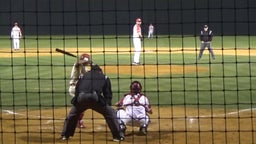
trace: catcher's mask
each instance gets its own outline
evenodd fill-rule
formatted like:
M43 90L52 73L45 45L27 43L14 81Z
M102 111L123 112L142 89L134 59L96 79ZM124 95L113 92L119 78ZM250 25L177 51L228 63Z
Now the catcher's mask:
M140 93L142 89L142 86L140 82L138 81L133 81L130 86L130 89L131 93L136 94Z

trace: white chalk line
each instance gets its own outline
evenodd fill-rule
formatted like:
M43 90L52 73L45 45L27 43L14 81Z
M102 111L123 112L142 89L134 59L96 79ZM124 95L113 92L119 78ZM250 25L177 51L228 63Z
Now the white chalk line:
M199 117L191 116L187 117L186 120L187 120L189 125L191 126L189 127L192 127L196 124L198 124L198 120L201 118L209 118L213 119L215 118L228 117L228 116L240 114L246 112L254 112L256 109L256 108L252 108L248 109L243 109L238 111L230 112L229 112L225 114L219 114L207 115L197 116ZM237 119L239 119L238 117Z
M205 115L195 116L187 116L183 118L179 117L172 117L173 119L180 120L187 120L190 125L193 125L197 123L198 119L203 118L218 118L225 117L233 115L235 115L247 112L252 112L256 111L256 108L250 108L248 109L244 109L237 111L230 112L222 114ZM35 118L42 119L50 119L44 123L48 125L54 123L62 123L64 122L64 118L60 119L57 120L52 117L41 116L31 115L27 115L28 116L27 117ZM18 113L10 110L2 110L3 112L8 114L11 115L15 115L22 116L26 117L26 116L25 114ZM96 129L101 130L105 127L101 125L98 125L96 128ZM51 127L45 127L43 129L54 129ZM43 128L39 128L41 129Z
M60 118L56 119L53 117L41 116L31 115L27 115L19 113L9 110L1 110L5 113L9 115L15 115L23 117L28 117L28 119L31 118L37 118L37 119L42 121L44 120L48 120L43 124L50 125L54 123L64 123L65 118ZM106 126L105 124L101 124L105 122L105 120L97 120L99 124L98 125L95 121L94 123L96 127L95 129L100 130L104 130ZM45 126L39 126L38 130L39 129L46 130L51 130L55 129L51 126L47 126L43 125ZM62 124L61 126L63 126ZM55 126L56 128L56 125Z
M17 115L30 117L37 118L42 118L40 119L44 118L42 119L46 118L44 119L54 118L52 117L39 116L33 115L27 115L19 113L9 110L1 110L4 112L11 115Z
M210 118L221 117L221 116L225 117L231 115L240 114L238 113L248 112L252 111L252 112L256 111L256 108L250 108L248 109L244 109L237 111L230 112L222 114L205 115L195 116L188 116L185 118L205 118L209 117ZM51 119L53 120L49 120L45 123L48 124L54 121L61 121L59 120L55 120L54 117L39 116L33 115L27 115L28 118L29 117L43 119ZM1 110L5 113L12 115L27 116L24 114L18 113L10 110ZM63 120L64 120L64 118L60 119ZM174 116L173 118L175 118Z
M251 108L247 109L243 109L238 111L230 112L222 114L218 114L208 115L204 115L196 117L194 116L190 116L187 118L208 118L206 117L213 118L226 117L227 116L234 115L245 112L251 112L249 111L253 112L256 111L256 108Z

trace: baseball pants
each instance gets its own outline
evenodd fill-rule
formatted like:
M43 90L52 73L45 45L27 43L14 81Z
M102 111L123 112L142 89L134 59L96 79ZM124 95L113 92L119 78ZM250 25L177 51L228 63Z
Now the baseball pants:
M140 61L141 46L141 42L140 38L133 38L134 50L134 61L135 63L139 63Z
M215 58L215 57L211 44L211 42L204 42L202 43L201 44L201 45L198 59L202 59L201 58L206 47L207 47L209 52L214 60Z
M13 41L13 49L18 50L20 46L20 40L18 38L14 38Z
M77 103L74 107L74 104L71 109L69 114L65 120L63 130L61 134L63 136L69 137L74 135L76 126L80 115L82 113L88 109L91 109L103 115L110 129L113 136L114 137L120 137L120 130L116 115L115 111L114 110L111 106L105 105L103 105L99 103L99 99L97 94L89 93L80 93L78 97L77 98Z
M121 109L117 111L117 117L119 120L119 124L125 123L123 124L133 126L137 126L139 127L144 125L148 125L150 120L148 115L147 114L143 115L141 113L139 114L132 114L134 113L129 114L123 109Z

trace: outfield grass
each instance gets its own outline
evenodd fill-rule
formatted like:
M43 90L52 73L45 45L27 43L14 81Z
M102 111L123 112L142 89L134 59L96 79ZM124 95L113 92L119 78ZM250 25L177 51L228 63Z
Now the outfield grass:
M181 53L143 53L141 58L145 64L182 65L191 65L197 67L204 67L209 70L206 72L200 72L188 73L182 72L179 74L169 74L146 78L135 76L119 74L107 74L112 80L114 97L113 102L117 101L123 94L127 92L131 80L136 79L142 82L144 91L150 98L152 104L163 106L175 105L180 106L188 106L209 108L213 107L230 108L251 108L256 106L256 56L224 55L217 55L214 61L210 60L207 52L201 60L197 62L197 51L189 53ZM62 107L70 104L70 98L67 91L69 79L70 71L75 58L60 56L41 56L39 57L28 57L0 58L0 65L1 69L0 73L1 107L3 109L36 108L47 108ZM133 49L130 38L126 36L91 36L93 37L85 36L50 36L26 36L21 43L22 49L31 48L37 49L44 48L55 49L56 47L63 48L79 48L90 47L93 53L93 48L103 47L107 49L115 47L122 48L129 48ZM165 36L160 36L152 40L144 39L144 48L156 48L161 51L161 47L167 47L171 50L177 48L192 51L199 47L200 43L197 37ZM215 36L213 43L213 47L217 49L256 49L256 44L255 37L241 36L223 36L225 37ZM113 54L99 54L93 56L93 60L100 65L125 65L130 64L133 54L121 54L117 55ZM0 36L0 49L10 49L10 41L8 37Z

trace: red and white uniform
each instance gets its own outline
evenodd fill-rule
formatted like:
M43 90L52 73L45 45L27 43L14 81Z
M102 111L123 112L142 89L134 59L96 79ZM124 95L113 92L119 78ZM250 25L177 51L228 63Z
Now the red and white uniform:
M148 34L148 38L153 38L154 28L154 27L151 23L149 26Z
M20 39L22 36L21 30L18 26L18 23L15 23L15 24L11 31L12 44L14 44L12 46L14 50L19 50L20 46Z
M133 37L134 53L134 63L140 63L140 59L141 47L141 40L142 36L141 25L141 20L142 19L138 18L136 19L136 23L133 28Z
M151 113L152 111L151 106L149 100L144 94L139 94L139 93L135 95L130 94L126 94L118 103L117 106L120 107L121 107L117 112L117 117L121 124L122 121L125 125L137 126L148 125L150 121L150 119L147 113Z

